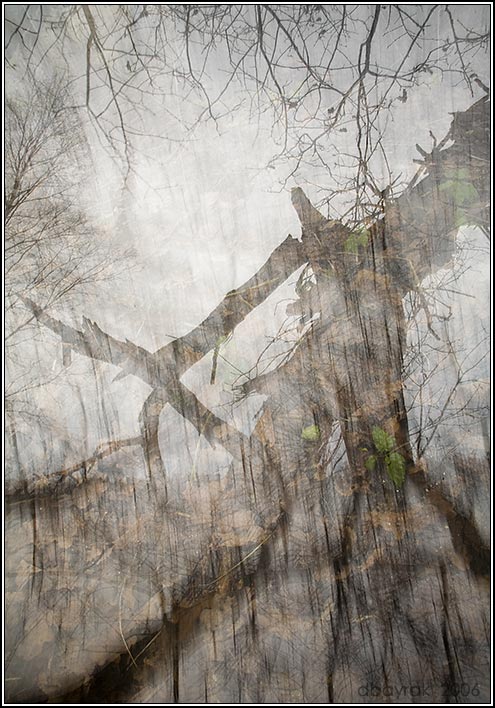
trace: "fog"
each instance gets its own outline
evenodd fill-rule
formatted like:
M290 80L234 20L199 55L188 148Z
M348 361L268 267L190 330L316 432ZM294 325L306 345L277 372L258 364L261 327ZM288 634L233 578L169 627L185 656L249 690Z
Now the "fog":
M418 6L347 6L313 6L308 21L300 5L295 46L270 17L276 9L287 23L291 6L237 6L243 22L236 36L248 58L235 65L238 47L224 43L231 24L209 45L209 10L182 6L6 5L6 99L21 116L14 139L33 129L45 98L62 92L65 132L51 137L61 154L40 201L56 205L67 199L84 227L75 259L68 249L81 226L68 228L50 261L42 254L52 232L48 216L41 245L25 266L15 245L7 305L7 419L6 484L13 505L7 526L11 604L8 628L13 701L55 699L76 690L75 701L174 702L350 700L369 678L375 644L391 655L386 672L399 661L397 636L378 618L360 650L356 623L368 616L356 598L369 582L371 618L383 579L365 580L370 558L390 557L390 589L404 582L400 546L406 533L411 582L411 621L423 632L442 635L417 617L430 592L443 594L438 548L454 559L452 614L475 597L465 636L480 636L486 610L485 571L459 540L451 524L461 516L489 546L489 513L487 492L490 259L484 219L488 191L484 162L452 131L453 120L485 97L490 71L486 40L490 22L489 5ZM365 282L353 316L345 271L307 256L259 301L241 289L291 233L301 247L342 223L349 239L364 231L364 245L343 248L349 274L375 272L386 293L392 277L375 235L402 198L403 224L398 231L414 241L409 215L420 201L423 212L417 231L425 242L396 263L411 262L413 285L401 274L396 294L383 304ZM213 329L212 344L176 355L178 396L160 393L156 414L156 446L148 449L155 427L142 412L149 396L165 385L166 358L160 385L126 370L140 354L116 360L115 339L141 347L141 361L196 329L230 293L249 313ZM346 477L363 467L364 418L394 435L385 411L407 409L405 442L394 441L408 471L403 493L391 472L390 489L350 509L357 488ZM486 685L486 649L466 649L453 629L465 671L450 671L449 682ZM64 279L84 268L86 250L103 269L62 294L42 278L56 270L62 251ZM241 597L222 581L237 566L258 582L260 617L254 620L254 589ZM363 545L394 516L394 525L406 508L413 516L369 556ZM340 559L348 553L358 569L348 609L342 610ZM419 634L404 638L404 674L418 681L421 661L414 659ZM104 354L84 356L74 330L88 337L88 320L99 326L92 336ZM328 63L323 90L304 92L304 78ZM51 608L39 598L70 585L73 599ZM36 154L35 175L51 159L47 140ZM276 74L257 78L269 45ZM297 186L321 214L318 218L298 206ZM104 672L123 656L118 690ZM360 321L368 360L352 338ZM142 436L140 441L99 454L108 444ZM403 305L405 334L395 319L396 296ZM184 390L194 393L194 415L181 400ZM306 618L297 615L309 596L316 604ZM257 694L255 676L264 660L267 668ZM385 456L375 449L385 490ZM41 621L40 648L28 632ZM436 180L437 192L417 192L428 180ZM347 8L349 25L338 34L342 8ZM357 75L367 50L372 71ZM177 608L191 608L191 620L176 619ZM218 547L228 556L205 568ZM342 403L355 385L360 403ZM114 630L100 638L99 616ZM276 476L271 468L273 449L281 459ZM166 481L152 476L158 458ZM466 35L464 60L455 32ZM304 61L293 49L304 38ZM7 163L6 192L15 183ZM205 12L207 30L193 28ZM391 366L376 387L379 367ZM313 427L322 443L310 448ZM226 298L222 324L232 316ZM45 650L61 668L40 658ZM202 606L202 587L213 604ZM355 550L343 537L357 535ZM234 65L244 72L228 80ZM111 338L101 345L100 330Z

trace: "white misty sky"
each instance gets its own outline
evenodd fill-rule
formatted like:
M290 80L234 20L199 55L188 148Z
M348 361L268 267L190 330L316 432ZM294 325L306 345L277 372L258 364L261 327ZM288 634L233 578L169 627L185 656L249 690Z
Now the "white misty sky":
M135 254L130 272L113 283L102 285L72 303L72 311L58 309L59 314L76 326L82 314L97 321L103 329L151 349L164 345L173 336L182 335L204 318L226 292L249 278L289 232L298 237L301 229L290 201L290 188L314 177L303 173L281 190L278 182L285 177L287 166L280 163L274 170L266 167L275 151L268 122L256 125L242 109L220 124L219 132L212 123L201 126L187 142L171 144L157 139L136 139L132 157L136 172L122 191L122 171L104 155L92 131L87 131L93 167L82 198L89 204L90 215L119 249L133 247ZM116 372L97 364L101 384L87 383L93 376L93 364L76 357L68 380L61 379L37 394L40 405L51 413L61 430L69 430L73 439L80 436L81 446L91 448L101 437L102 404L107 407L116 434L136 428L136 413L148 389L135 381L109 384ZM428 149L431 145L430 130L440 139L447 132L453 111L466 109L474 100L456 76L425 75L424 84L410 91L407 102L397 105L385 126L385 145L393 172L406 180L415 172L416 142ZM473 297L459 300L458 316L463 324L475 321L488 296L488 264L483 260L462 283ZM483 25L489 23L489 7L467 5L455 10L465 15L466 23ZM332 136L333 152L352 150L356 140L351 129ZM66 59L73 68L83 63L85 39L67 46ZM155 104L155 118L148 117L149 131L160 136L167 115ZM84 406L94 418L90 433L83 432L80 415ZM16 83L15 72L7 75L7 96L22 90L22 84ZM57 348L42 345L38 356L61 356ZM478 74L488 82L486 59L480 55ZM304 188L315 201L323 196L310 186ZM47 74L60 70L59 65L47 66ZM101 385L105 391L106 403L101 403Z

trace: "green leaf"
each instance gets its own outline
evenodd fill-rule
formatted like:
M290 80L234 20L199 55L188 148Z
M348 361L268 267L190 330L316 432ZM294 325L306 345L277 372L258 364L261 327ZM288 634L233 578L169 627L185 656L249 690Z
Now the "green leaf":
M372 430L372 435L373 441L378 452L383 453L388 452L394 447L395 443L395 439L384 430L376 425Z
M344 246L344 250L349 253L357 254L359 247L364 247L368 244L369 232L365 227L361 226L356 228L348 237L345 242Z
M469 202L471 203L479 200L479 193L473 185L469 183L457 183L457 187L453 196L456 204L462 205Z
M456 204L461 205L479 200L479 194L474 185L467 181L449 179L439 185L439 192L447 192L448 194Z
M363 247L367 246L369 236L369 232L366 228L362 227L357 231L356 232L356 240L358 244L359 245Z
M366 459L365 463L365 467L369 472L373 472L375 470L377 462L377 459L375 455L371 455Z
M399 452L392 452L385 457L385 464L388 475L397 487L401 487L403 485L405 478L406 463L404 458Z
M358 244L356 238L354 234L351 234L346 240L344 244L344 250L348 253L357 254L358 252Z
M449 191L451 192L457 188L457 182L453 180L445 180L447 181L443 182L439 185L439 191L442 192Z
M301 438L306 441L313 442L319 440L320 436L320 431L319 426L315 425L304 427L301 433Z
M460 168L458 169L452 169L448 171L449 179L459 181L471 181L471 176L469 168Z

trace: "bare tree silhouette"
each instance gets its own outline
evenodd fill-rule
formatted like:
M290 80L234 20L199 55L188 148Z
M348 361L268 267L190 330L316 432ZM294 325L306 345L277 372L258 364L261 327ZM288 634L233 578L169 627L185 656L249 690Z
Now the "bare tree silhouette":
M139 415L140 435L102 442L90 457L23 484L9 494L11 508L32 508L37 522L31 564L21 579L43 610L30 613L22 630L13 621L9 663L19 673L33 659L32 679L18 691L14 674L11 701L63 696L65 701L237 701L372 701L381 696L442 702L487 695L486 588L490 554L484 525L476 515L475 493L487 493L486 461L453 455L442 465L429 457L428 449L443 420L467 410L475 397L464 392L469 373L485 353L476 341L461 363L442 319L433 309L424 283L451 266L460 227L489 228L490 102L487 94L453 116L448 132L428 149L418 145L418 172L405 184L391 169L385 190L374 174L374 156L386 156L378 123L394 102L403 102L429 72L455 72L472 93L482 82L470 66L470 57L487 45L487 34L465 28L450 6L140 6L63 6L46 10L32 5L11 21L10 44L23 43L30 72L40 66L38 40L49 24L55 53L71 35L86 37L85 104L99 133L132 171L132 121L149 97L156 98L172 78L191 109L186 121L189 134L204 118L218 122L245 101L256 116L271 110L281 158L290 166L284 183L309 165L327 170L325 198L315 207L300 186L291 190L292 203L301 224L301 238L288 235L248 281L228 293L200 324L155 351L114 337L85 317L80 330L59 320L32 293L18 295L29 315L57 335L67 351L120 368L118 378L137 377L151 389ZM294 342L271 357L267 366L240 373L230 390L232 405L258 393L264 401L250 435L222 417L182 380L188 369L212 354L211 387L225 340L289 277L296 278L298 299L287 312L296 319ZM209 444L214 473L207 481L194 473L180 481L170 476L159 428L168 410ZM408 404L404 384L409 371L420 368L427 336L438 342L441 366L452 366L456 374L434 420L423 397L428 376L424 375ZM349 120L359 136L348 179L335 177L324 156L334 131L345 129ZM127 482L126 468L143 459L147 476L141 487ZM395 62L377 52L378 36L390 36ZM84 573L90 588L81 593L69 578L73 569ZM421 313L425 325L411 348L407 332ZM100 637L97 628L101 620L118 623L114 636ZM43 625L41 648L28 638L40 621ZM216 95L211 93L211 72L224 76ZM42 656L46 642L52 649L56 670ZM442 36L433 21L444 12ZM411 427L411 414L417 409L418 430ZM425 59L416 63L419 44Z

